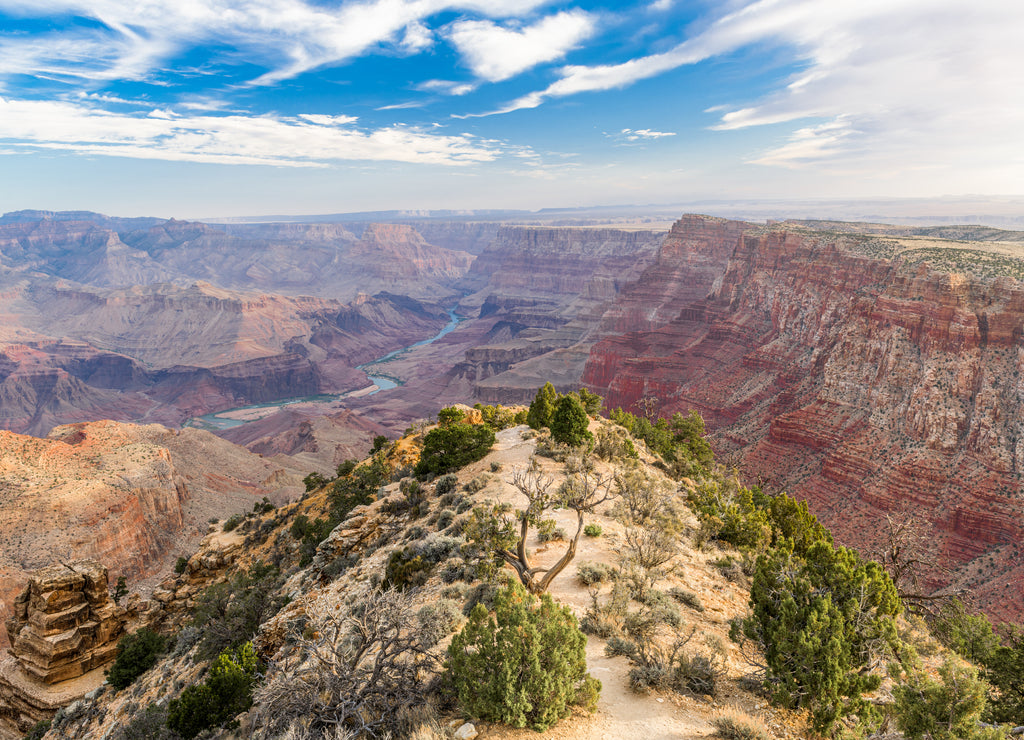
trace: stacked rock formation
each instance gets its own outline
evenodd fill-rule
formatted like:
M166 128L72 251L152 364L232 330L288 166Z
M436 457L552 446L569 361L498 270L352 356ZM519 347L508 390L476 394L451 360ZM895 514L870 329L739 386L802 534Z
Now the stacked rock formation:
M127 619L126 611L111 600L108 591L108 576L106 567L93 560L79 560L68 565L56 564L39 570L31 577L27 586L14 602L14 615L6 624L12 652L24 672L47 684L74 678L112 661L116 656L118 639L122 633Z

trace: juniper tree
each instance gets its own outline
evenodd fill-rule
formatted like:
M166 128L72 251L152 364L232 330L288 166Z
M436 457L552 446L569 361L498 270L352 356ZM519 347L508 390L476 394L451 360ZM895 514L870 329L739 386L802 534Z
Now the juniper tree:
M532 428L538 430L550 426L558 399L558 394L551 382L546 382L538 391L530 405L527 417L527 424Z
M558 443L576 447L580 446L592 439L592 434L588 431L589 418L578 397L571 393L559 399L551 419L550 425L553 440Z
M742 635L755 641L763 649L767 681L775 700L785 706L810 709L814 729L822 734L832 729L839 717L845 714L871 714L871 709L861 695L878 687L882 676L872 671L897 643L895 619L901 608L896 590L885 571L876 563L863 561L856 553L823 540L812 543L803 557L794 553L792 540L784 540L781 545L758 558L750 595L751 614L742 623Z
M576 619L568 607L558 605L545 593L538 601L518 584L513 583L497 592L494 601L494 616L490 615L482 603L475 606L465 627L453 639L448 651L448 670L454 690L463 709L471 715L487 720L543 731L568 714L573 704L581 704L593 711L601 684L586 672L586 638L578 628Z

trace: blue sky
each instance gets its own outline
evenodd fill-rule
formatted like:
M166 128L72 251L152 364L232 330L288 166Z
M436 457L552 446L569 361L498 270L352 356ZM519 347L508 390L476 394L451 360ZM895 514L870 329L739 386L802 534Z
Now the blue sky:
M680 202L694 199L907 197L1024 192L1024 3L1005 0L655 0L632 3L565 3L536 0L319 0L175 0L0 0L0 210L86 208L113 214L187 217L316 213L402 208L530 208Z

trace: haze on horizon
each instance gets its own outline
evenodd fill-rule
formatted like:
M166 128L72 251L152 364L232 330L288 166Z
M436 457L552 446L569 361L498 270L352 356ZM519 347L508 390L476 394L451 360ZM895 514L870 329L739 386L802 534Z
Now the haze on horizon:
M610 4L532 0L372 0L353 2L198 0L140 3L117 0L0 0L0 211L34 208L193 218L400 209L537 208L701 200L917 198L1024 193L1024 97L1023 4L994 0L656 0Z

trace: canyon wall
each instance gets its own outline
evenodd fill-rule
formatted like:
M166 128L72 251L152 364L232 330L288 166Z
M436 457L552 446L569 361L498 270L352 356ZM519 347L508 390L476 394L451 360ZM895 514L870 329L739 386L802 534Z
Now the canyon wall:
M111 577L126 576L130 584L168 568L176 556L188 553L207 530L208 520L250 510L265 495L280 503L302 492L301 478L309 471L286 458L264 458L199 429L170 430L158 425L140 426L104 421L57 427L44 439L0 431L0 551L0 617L7 618L14 595L24 587L30 571L78 558L91 558L111 566Z
M606 398L606 407L633 408L640 397L656 397L660 416L695 408L706 418L716 450L773 490L785 489L806 501L843 541L869 552L880 544L885 514L913 515L931 523L933 556L957 569L952 576L932 570L928 586L969 586L983 606L996 617L1021 617L1020 584L1024 578L1021 472L1024 468L1024 345L1024 284L1008 278L985 279L937 271L892 256L896 249L876 238L773 226L749 230L734 241L727 268L706 297L678 306L671 320L658 326L648 301L638 295L661 294L669 289L668 268L647 272L648 284L625 290L619 306L609 312L609 323L632 331L602 340L593 349L582 380ZM683 220L683 228L703 227L703 220Z
M458 286L469 293L460 303L460 311L477 315L480 323L473 344L464 350L461 361L449 373L444 384L452 393L468 394L484 403L518 403L531 398L537 387L550 380L563 390L577 387L590 345L595 339L605 304L639 276L653 259L663 239L664 232L599 228L558 228L502 227L491 245L480 254Z

